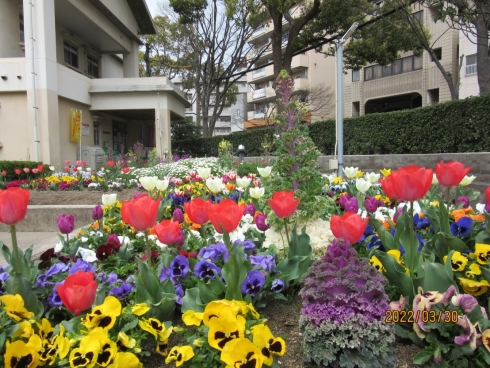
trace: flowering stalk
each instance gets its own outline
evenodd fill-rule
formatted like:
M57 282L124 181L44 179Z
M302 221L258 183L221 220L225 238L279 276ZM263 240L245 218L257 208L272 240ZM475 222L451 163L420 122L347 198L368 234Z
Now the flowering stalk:
M17 242L16 232L15 225L10 225L10 229L12 242L12 248L16 259L16 263L15 268L16 266L16 272L21 273L22 271L21 261Z

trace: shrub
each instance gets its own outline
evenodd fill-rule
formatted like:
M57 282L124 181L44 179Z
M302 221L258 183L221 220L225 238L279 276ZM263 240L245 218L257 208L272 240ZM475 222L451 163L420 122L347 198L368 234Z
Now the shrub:
M303 334L303 347L306 361L333 367L393 367L396 359L392 349L395 338L393 325L384 322L386 312L389 308L389 300L384 290L386 279L367 263L366 259L357 257L357 252L346 243L335 239L329 247L324 257L312 265L306 275L304 286L300 293L304 301L300 319L300 329Z

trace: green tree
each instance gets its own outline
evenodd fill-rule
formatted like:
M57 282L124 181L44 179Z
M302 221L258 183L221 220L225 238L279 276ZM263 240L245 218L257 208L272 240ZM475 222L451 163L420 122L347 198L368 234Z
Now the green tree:
M171 140L173 141L190 140L200 138L200 133L199 129L193 122L191 118L186 118L182 120L172 121L171 124Z

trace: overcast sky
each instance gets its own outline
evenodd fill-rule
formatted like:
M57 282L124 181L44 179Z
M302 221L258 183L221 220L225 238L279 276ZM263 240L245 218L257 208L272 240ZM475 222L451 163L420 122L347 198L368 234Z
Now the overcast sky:
M145 0L152 16L154 18L157 13L158 7L158 3L162 0Z

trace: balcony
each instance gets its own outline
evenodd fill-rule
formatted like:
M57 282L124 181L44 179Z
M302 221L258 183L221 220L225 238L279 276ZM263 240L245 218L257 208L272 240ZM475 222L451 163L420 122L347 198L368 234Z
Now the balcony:
M258 99L266 96L266 87L264 87L259 89L258 89L252 92L252 99Z
M264 76L266 73L266 68L264 67L258 69L253 71L252 73L253 79L255 79Z
M271 87L262 87L264 88L256 89L255 91L247 93L247 101L251 102L252 101L256 102L275 98L275 92L273 88Z
M265 81L272 79L274 74L273 71L273 65L269 65L269 66L264 67L252 72L248 73L247 74L247 82L250 83L257 83Z
M309 56L307 55L301 54L293 57L291 65L291 70L294 71L306 68L309 68Z
M298 78L294 79L294 91L302 91L309 90L310 86L309 79L305 78Z

